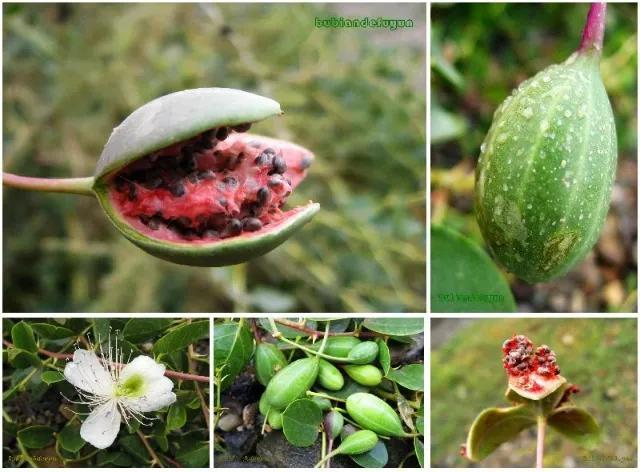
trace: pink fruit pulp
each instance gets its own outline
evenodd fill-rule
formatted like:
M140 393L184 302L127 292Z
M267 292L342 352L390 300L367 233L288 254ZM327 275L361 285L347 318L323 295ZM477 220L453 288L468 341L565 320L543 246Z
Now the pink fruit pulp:
M129 165L112 176L109 194L112 204L130 225L143 234L159 240L205 244L239 235L247 231L257 234L268 232L299 211L295 209L284 212L281 208L292 191L304 178L314 156L302 147L275 139L241 133L232 133L222 140L213 139L214 146L197 150L197 144L203 140L204 134L156 152ZM162 159L184 155L189 147L196 147L192 154L196 164L190 173L181 169L180 165L163 164ZM274 173L273 160L258 165L255 160L268 149L274 150L269 155L281 156L287 168L282 174ZM231 218L245 223L242 232L229 232ZM167 187L178 180L184 188L184 194L178 196ZM150 173L163 182L157 189L148 183ZM196 178L206 171L214 172L215 176ZM245 222L251 218L254 227L247 229ZM189 222L176 228L173 222ZM155 224L150 225L149 220L155 216ZM260 198L260 190L265 194Z

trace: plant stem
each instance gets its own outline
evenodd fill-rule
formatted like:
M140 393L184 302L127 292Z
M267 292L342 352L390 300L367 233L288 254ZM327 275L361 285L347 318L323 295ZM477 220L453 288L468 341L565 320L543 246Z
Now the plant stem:
M209 383L210 379L208 376L204 376L168 370L165 370L164 375L170 378L189 381L193 381L205 383ZM74 357L72 353L56 353L40 348L39 347L38 352L46 356L60 360L70 360ZM9 342L3 339L3 344L8 347L13 347L13 345ZM123 365L118 363L112 363L113 365L118 366Z
M543 468L544 443L545 433L546 419L542 414L537 417L537 438L536 461L536 468Z
M144 434L137 430L137 434L141 440L152 458L152 461L151 466L153 467L154 463L155 464L159 465L161 468L165 468L162 462L158 456L150 445L147 439L144 435Z
M39 178L29 177L8 173L3 173L3 184L12 187L27 190L77 194L90 196L94 195L92 189L95 180L94 177L76 178Z
M194 387L201 404L201 407L207 428L210 429L210 422L209 418L210 414L208 406L208 402L206 401L197 381L194 381ZM189 357L189 369L190 373L196 370L197 363L193 358L195 353L194 349L193 344L188 345Z
M311 396L315 396L331 400L344 403L346 401L345 400L322 393L314 392L310 390L309 389L306 393L306 394Z
M320 336L325 332L308 328L298 323L293 322L289 320L283 319L274 319L275 323L295 329L311 335ZM376 333L353 331L348 332L329 332L328 335L332 337L339 336L347 336L370 337L374 337Z
M606 12L606 3L592 3L589 10L586 23L584 28L580 45L579 51L586 51L590 49L595 49L599 54L602 49L605 26Z
M273 334L274 338L278 339L284 342L294 346L299 349L313 356L317 356L324 359L336 362L347 362L349 358L341 358L327 355L306 347L302 345L290 340L286 338L279 332Z

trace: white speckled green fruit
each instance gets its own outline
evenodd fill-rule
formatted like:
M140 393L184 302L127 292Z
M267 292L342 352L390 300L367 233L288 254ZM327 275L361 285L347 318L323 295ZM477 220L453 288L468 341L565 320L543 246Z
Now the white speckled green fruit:
M599 71L599 50L588 49L574 54L564 63L551 66L521 84L497 109L490 129L482 146L476 172L475 204L477 220L492 255L508 270L529 283L551 280L564 274L590 250L597 240L608 211L617 162L616 130L611 107Z

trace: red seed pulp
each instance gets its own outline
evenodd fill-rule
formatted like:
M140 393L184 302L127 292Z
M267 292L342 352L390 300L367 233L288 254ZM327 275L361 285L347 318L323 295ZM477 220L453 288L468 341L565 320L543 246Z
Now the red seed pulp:
M510 377L510 384L519 388L535 394L541 392L545 389L544 383L548 380L554 380L559 378L560 370L556 362L556 355L547 345L541 345L534 350L533 344L526 336L520 335L514 335L513 337L505 341L502 347L503 355L503 365Z
M299 210L282 211L282 207L293 190L305 176L313 157L307 150L290 143L244 133L248 124L233 128L223 127L208 131L188 140L147 155L110 176L110 198L114 206L132 227L150 237L173 242L208 243L246 233L267 232Z

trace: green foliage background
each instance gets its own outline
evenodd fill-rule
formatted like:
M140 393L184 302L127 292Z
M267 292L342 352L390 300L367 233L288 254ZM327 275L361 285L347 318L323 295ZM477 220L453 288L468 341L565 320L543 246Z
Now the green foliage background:
M113 445L100 451L80 438L80 418L84 419L89 411L85 405L70 404L66 399L79 401L77 391L62 376L66 362L37 352L38 348L57 353L70 353L79 345L86 349L87 338L94 343L99 339L106 356L109 336L113 347L117 337L124 361L144 354L152 356L171 370L209 376L209 321L196 319L138 318L93 319L71 318L41 319L31 318L27 320L2 319L3 341L11 343L11 347L3 346L3 467L29 466L37 467L146 467L160 463L164 466L207 467L209 463L209 383L172 379L177 401L168 408L144 415L156 419L151 426L143 426L130 419L131 428L121 423L120 431ZM148 447L143 444L140 433L147 439ZM153 450L155 457L150 456L149 449Z
M473 210L474 171L481 144L491 124L494 112L503 100L522 82L550 65L562 62L577 49L588 10L588 4L546 3L542 4L488 3L466 4L433 4L431 12L431 166L432 221L454 228L485 247ZM619 204L613 205L608 218L619 233L613 241L622 247L626 263L614 272L623 293L624 304L601 307L602 290L587 295L586 311L634 311L637 281L634 252L637 228L636 186L637 136L637 4L610 3L607 10L607 19L601 65L601 74L614 111L619 149L617 185ZM525 301L536 310L549 309L540 303L549 293L536 289L523 288L529 295ZM559 279L548 285L550 289L570 290ZM511 277L512 288L516 281Z
M308 177L292 197L293 206L314 199L323 209L306 228L269 255L243 265L214 269L182 267L157 260L131 245L118 234L92 199L61 195L28 193L9 189L4 192L4 310L16 312L66 311L196 312L261 311L390 311L424 311L425 294L425 120L424 5L392 6L393 17L413 18L416 27L404 31L314 28L314 19L336 15L336 6L306 5L87 4L79 5L4 5L4 170L34 176L89 176L113 127L138 106L158 96L181 89L214 86L239 88L276 98L287 114L255 126L255 132L298 142L318 155ZM378 7L362 5L350 9L353 16L378 16Z
M459 455L460 444L465 442L468 431L474 419L484 408L509 405L504 396L507 386L506 376L501 363L501 348L503 341L515 333L527 335L535 345L547 344L556 352L562 375L571 383L577 384L582 391L572 399L576 404L590 412L597 420L603 432L603 441L593 452L582 449L566 440L553 430L548 429L545 446L545 467L635 467L637 454L637 321L630 319L530 319L468 320L468 325L461 329L439 348L432 351L431 368L431 464L435 467L471 467L475 465ZM535 463L536 437L534 428L522 433L517 440L502 446L478 465L485 467L532 467Z

